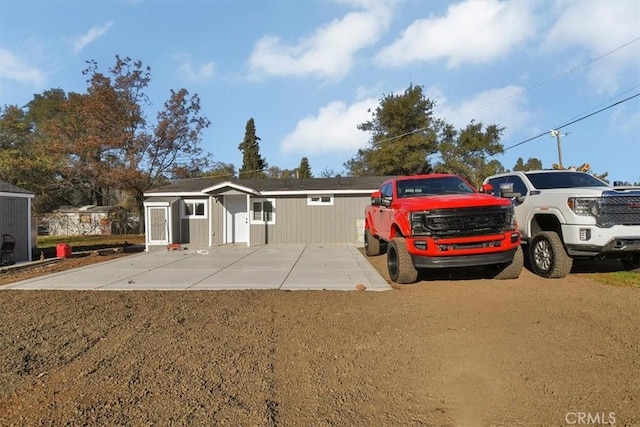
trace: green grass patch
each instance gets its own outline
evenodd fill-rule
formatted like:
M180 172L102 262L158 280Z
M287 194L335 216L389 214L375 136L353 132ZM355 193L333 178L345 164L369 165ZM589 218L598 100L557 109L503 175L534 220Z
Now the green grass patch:
M65 243L72 247L83 247L98 246L107 247L111 245L118 246L122 245L126 242L133 245L139 245L144 244L145 239L143 234L138 235L134 234L127 235L89 235L67 236L38 236L38 248L45 248L54 247L61 243Z
M586 276L598 282L610 285L630 287L640 288L640 271L616 271L618 272L600 273L593 273Z

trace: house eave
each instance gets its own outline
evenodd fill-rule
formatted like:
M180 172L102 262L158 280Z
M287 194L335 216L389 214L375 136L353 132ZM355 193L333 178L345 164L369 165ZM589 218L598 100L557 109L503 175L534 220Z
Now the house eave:
M143 193L144 197L180 197L191 196L206 197L209 195L201 191L185 192L177 192L163 192L147 193Z
M331 194L335 195L358 194L370 194L379 189L371 189L349 190L337 190L327 189L325 190L296 190L290 191L286 190L266 191L262 191L261 195L265 196L304 195L308 195Z
M35 197L35 195L31 193L27 193L9 192L0 192L0 197L9 197L24 198L28 198L30 199Z
M208 194L220 194L223 189L227 188L231 188L238 191L245 193L251 194L256 196L260 196L261 194L260 192L254 189L245 186L239 185L233 182L229 181L223 182L210 187L203 189L202 192Z

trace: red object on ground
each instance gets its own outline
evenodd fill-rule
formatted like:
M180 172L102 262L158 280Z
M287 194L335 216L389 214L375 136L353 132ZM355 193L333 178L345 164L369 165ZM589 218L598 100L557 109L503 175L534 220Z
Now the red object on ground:
M68 244L64 243L61 243L56 246L56 256L59 258L67 258L71 256L71 248Z

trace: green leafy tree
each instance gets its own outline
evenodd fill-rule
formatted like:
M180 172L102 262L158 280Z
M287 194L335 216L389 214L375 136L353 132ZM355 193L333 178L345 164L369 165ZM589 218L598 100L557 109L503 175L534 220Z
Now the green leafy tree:
M61 90L52 90L36 96L33 101L28 104L28 108L20 108L16 106L6 106L0 110L0 179L32 191L36 196L33 203L33 208L35 213L48 211L70 200L74 193L62 190L58 187L60 159L56 158L43 134L43 128L47 121L60 110L55 107L66 99L66 95Z
M435 170L456 174L463 177L476 186L480 185L485 177L504 171L504 167L496 160L489 160L490 157L503 152L503 145L499 142L503 129L495 125L490 125L485 128L483 124L472 121L466 128L459 130L454 129L452 125L446 125L443 130L441 139L438 145L441 160L435 165Z
M355 157L346 162L345 166L349 174L355 176L378 175L407 175L425 172L429 169L428 157L437 151L437 136L441 127L441 122L433 117L434 102L424 96L423 87L410 85L401 95L392 94L386 95L380 100L380 104L373 113L373 119L358 125L358 129L371 133L371 139L368 147L359 150Z
M519 157L516 162L515 166L513 168L514 171L521 171L540 170L543 168L542 161L536 158L529 158L525 164L523 159Z
M243 162L241 167L238 172L239 178L266 178L265 171L268 165L264 158L260 154L259 142L260 138L256 135L256 131L254 119L250 118L246 123L244 141L239 144L238 148L243 154Z
M303 157L301 160L300 164L297 171L297 176L300 178L310 178L313 176L311 170L308 159L307 157Z
M212 167L204 174L205 177L225 179L231 179L235 178L236 174L235 166L230 163L226 163L218 161L213 163Z
M292 178L296 176L296 171L291 169L283 169L277 166L269 166L266 173L267 178L272 179L283 179Z
M329 178L334 177L339 175L333 169L326 167L320 172L320 176L323 178Z
M30 160L30 150L33 146L32 128L23 110L16 106L7 106L0 111L0 180L29 189L33 188L32 181L29 176L29 171L32 167Z

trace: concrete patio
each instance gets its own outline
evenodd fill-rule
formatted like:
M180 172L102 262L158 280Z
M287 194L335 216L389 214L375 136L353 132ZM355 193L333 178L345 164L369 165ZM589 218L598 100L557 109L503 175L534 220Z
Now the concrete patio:
M123 258L2 286L0 289L95 290L201 290L248 289L313 290L355 290L363 284L367 290L380 291L392 289L385 280L371 265L354 244L301 244L273 245L260 246L228 245L205 249L188 249L172 251L160 251L130 255Z

